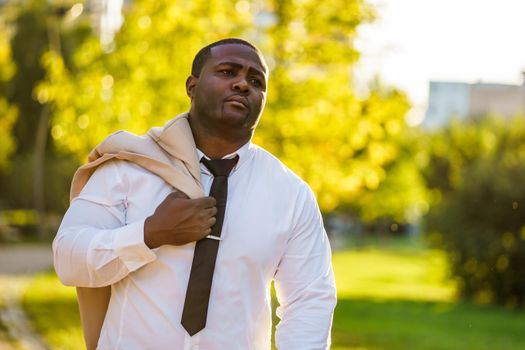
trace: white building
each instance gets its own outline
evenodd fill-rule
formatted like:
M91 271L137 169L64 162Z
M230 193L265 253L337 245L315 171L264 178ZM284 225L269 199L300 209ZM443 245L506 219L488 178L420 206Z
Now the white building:
M510 117L520 114L525 114L525 71L523 74L524 79L521 85L500 84L492 83L481 83L441 82L431 81L429 91L428 107L423 125L425 128L434 128L446 125L450 119L481 118L487 115L499 115L505 117Z

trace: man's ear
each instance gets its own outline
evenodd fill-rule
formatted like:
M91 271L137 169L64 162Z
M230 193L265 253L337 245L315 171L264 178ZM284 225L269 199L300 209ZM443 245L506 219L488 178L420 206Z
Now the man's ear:
M186 90L187 94L190 98L192 101L194 93L194 89L197 83L198 79L192 75L191 75L187 78L186 83Z

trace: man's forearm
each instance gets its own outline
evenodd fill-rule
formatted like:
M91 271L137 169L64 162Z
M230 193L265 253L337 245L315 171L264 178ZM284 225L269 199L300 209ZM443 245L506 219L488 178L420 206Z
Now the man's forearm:
M277 314L281 321L278 325L276 331L276 345L279 350L292 350L296 349L315 350L328 349L330 345L330 333L332 322L332 317L336 302L336 293L331 276L326 276L327 278L322 277L315 281L305 290L295 295L295 299L291 299L290 303L279 306L277 310Z

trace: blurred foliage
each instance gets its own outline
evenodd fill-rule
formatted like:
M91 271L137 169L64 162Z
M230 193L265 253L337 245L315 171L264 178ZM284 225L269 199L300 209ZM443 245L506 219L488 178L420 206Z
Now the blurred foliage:
M6 97L8 93L8 83L12 78L16 71L16 67L13 61L11 49L9 43L10 33L6 24L4 16L0 15L0 170L5 169L8 165L8 159L15 149L15 143L12 134L12 129L17 117L18 112L15 106L11 104Z
M461 295L468 299L484 303L494 302L512 307L525 306L525 181L525 121L522 115L510 120L489 118L472 122L455 122L445 129L433 135L429 141L430 157L427 174L428 182L439 201L430 211L428 222L431 240L445 248L450 256L453 274L458 278Z
M16 164L13 164L9 172L9 176L5 175L0 178L2 182L0 189L2 194L0 204L4 208L23 208L28 209L33 208L33 185L31 176L33 169L33 156L29 154L15 156ZM46 209L52 212L63 212L65 208L69 205L69 189L72 176L77 167L77 162L70 157L62 155L58 155L53 157L48 156L43 171L46 182L44 190Z
M398 152L397 157L384 168L384 179L375 190L365 192L357 198L355 202L348 205L365 221L375 224L386 222L389 226L393 223L405 223L418 224L429 209L432 197L427 187L423 172L427 165L428 157L427 150L424 145L425 133L416 129L408 129L391 140L397 145Z
M91 33L89 20L74 20L69 11L71 1L56 1L33 0L3 4L0 31L6 34L0 36L0 208L35 208L35 183L34 179L37 174L45 179L45 188L40 188L40 192L45 198L47 211L63 211L67 204L67 194L71 176L78 163L75 158L62 154L57 154L52 142L48 142L49 128L46 121L49 110L46 96L35 91L35 87L45 76L46 72L40 61L43 54L52 46L62 56L65 63L69 66L69 58L77 45ZM45 150L38 155L45 158L39 163L35 159L37 150ZM39 128L43 129L43 135L37 136ZM41 164L37 172L36 164ZM15 121L16 110L19 116ZM9 107L8 113L4 112Z
M44 78L46 72L41 63L41 57L52 45L68 64L69 58L76 47L91 32L89 20L72 20L68 11L70 1L55 1L51 4L44 0L30 0L16 4L6 5L7 18L12 32L10 43L12 58L18 69L9 80L7 97L19 110L20 116L15 126L14 134L18 147L17 154L25 154L33 152L35 145L35 135L38 122L42 115L47 99L45 95L36 93L34 89L38 82Z
M359 56L353 45L358 24L373 20L373 11L362 0L302 1L279 0L239 1L139 1L130 3L125 12L125 21L113 44L103 46L95 36L87 40L75 51L69 68L58 55L47 51L42 61L47 71L46 79L38 86L37 95L52 103L53 111L51 134L54 141L63 152L73 153L82 161L90 149L112 131L123 128L139 134L188 109L189 101L185 91L185 81L190 73L191 62L196 52L207 43L226 37L243 37L253 42L263 51L271 69L267 108L254 140L276 155L309 183L316 193L323 211L348 208L363 194L375 191L381 186L410 186L398 189L403 193L421 184L413 181L414 173L407 167L408 182L386 181L388 168L398 168L411 161L409 156L396 166L396 161L402 152L398 141L407 129L404 116L409 107L406 97L398 91L376 86L366 98L356 98L352 86L352 67ZM415 189L407 201L391 201L392 206L384 206L379 211L371 200L360 201L370 220L385 215L400 217L420 202L421 189Z
M10 41L13 59L17 66L16 72L10 80L8 97L11 103L17 106L20 114L14 129L14 135L17 145L17 154L26 154L34 151L37 125L42 113L43 107L33 95L33 88L38 81L44 78L45 73L43 68L39 63L40 57L48 45L48 39L46 21L46 11L45 2L32 0L23 5L12 6L11 11L10 25L13 30L13 34Z

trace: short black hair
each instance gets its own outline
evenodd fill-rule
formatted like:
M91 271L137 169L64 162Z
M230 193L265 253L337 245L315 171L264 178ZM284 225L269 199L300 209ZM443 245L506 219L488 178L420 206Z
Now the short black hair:
M260 51L253 45L247 41L242 39L234 38L226 38L212 43L202 48L196 55L194 59L192 64L191 75L195 77L199 77L203 67L208 59L211 57L211 49L217 46L229 44L238 44L247 46L253 49L260 54Z

